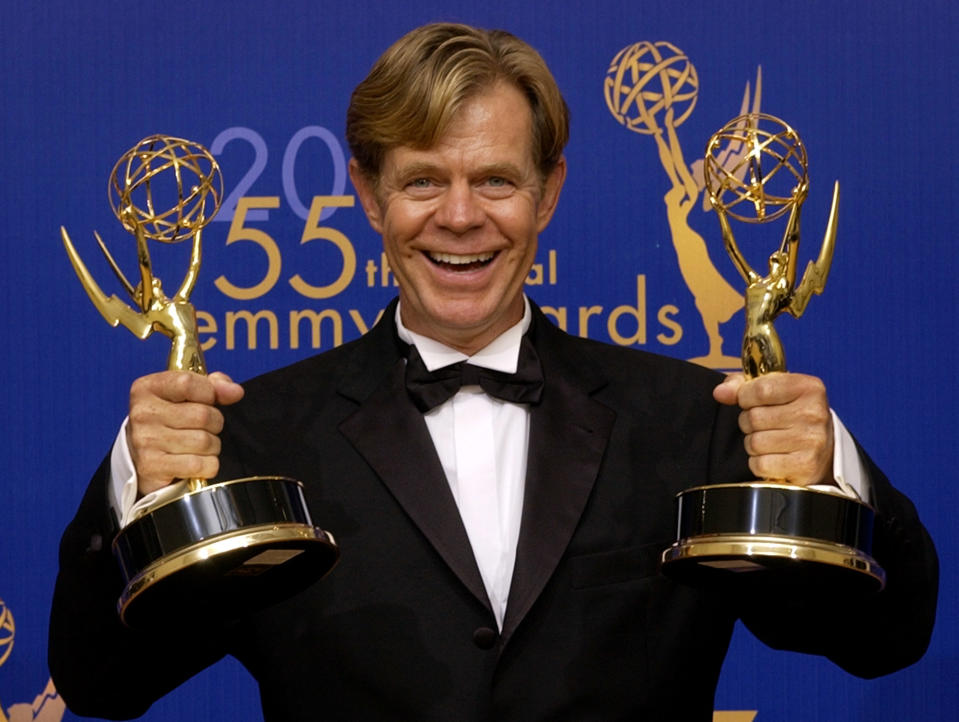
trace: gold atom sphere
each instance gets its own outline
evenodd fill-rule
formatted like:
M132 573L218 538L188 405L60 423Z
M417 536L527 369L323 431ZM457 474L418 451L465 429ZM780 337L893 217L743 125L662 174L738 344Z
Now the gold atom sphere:
M209 151L201 145L184 139L161 135L153 135L142 140L119 159L112 171L108 191L112 210L128 231L133 232L139 227L147 238L167 243L174 243L190 238L211 220L218 210L223 196L223 180L218 164Z
M661 126L660 118L668 109L673 108L672 127L677 127L689 117L696 103L698 92L698 76L695 68L686 55L674 45L666 41L654 42L642 41L629 46L618 52L611 62L604 83L604 95L608 108L617 121L633 131L643 134L654 134Z
M0 600L0 666L6 661L12 650L14 640L15 628L13 616L2 600Z
M777 117L761 113L750 113L735 118L714 134L707 143L704 171L707 192L714 207L724 210L729 216L748 223L763 223L779 218L790 210L794 204L803 200L808 184L808 160L805 148L798 134L786 123ZM719 157L730 148L741 150L738 162L724 166Z

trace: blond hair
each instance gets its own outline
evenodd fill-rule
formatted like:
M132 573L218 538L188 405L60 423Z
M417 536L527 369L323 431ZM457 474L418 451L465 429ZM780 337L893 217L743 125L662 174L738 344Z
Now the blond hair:
M485 30L454 23L434 23L415 29L396 41L377 61L368 75L353 92L347 114L346 136L351 152L365 174L374 181L378 178L385 153L393 147L404 145L419 148L430 148L446 130L457 111L467 100L498 82L506 81L518 88L529 101L532 114L532 150L534 162L542 177L546 177L559 161L568 138L569 112L555 81L541 56L530 46L510 33L500 30Z

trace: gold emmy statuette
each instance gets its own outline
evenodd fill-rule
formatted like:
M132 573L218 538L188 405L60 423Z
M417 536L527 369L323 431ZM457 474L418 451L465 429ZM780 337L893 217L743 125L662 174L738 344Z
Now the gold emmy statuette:
M682 581L705 584L747 579L760 584L822 589L822 583L856 592L882 589L886 574L871 556L874 509L839 492L811 490L779 480L769 479L747 483L696 486L679 494L677 541L663 553L663 573ZM705 172L708 197L718 216L726 250L747 283L745 295L746 328L742 348L742 366L748 378L786 370L784 351L772 321L784 310L800 318L812 294L822 292L831 265L837 228L839 184L835 184L829 220L818 259L809 263L797 287L796 283L801 208L808 192L808 159L800 137L783 121L767 114L751 113L737 117L711 137L706 149ZM768 258L768 274L764 276L752 269L733 237L729 217L749 223L765 223L789 214L781 245ZM739 162L747 168L729 167L718 160L719 150L733 142L751 150Z
M122 621L130 627L155 627L198 619L200 609L226 619L257 610L301 591L328 572L339 558L334 537L313 524L300 482L288 478L263 476L213 483L200 479L177 480L119 531L112 545L126 584L117 606ZM141 281L135 286L128 281L96 232L97 244L133 303L133 308L114 295L106 296L85 266L63 227L60 233L70 261L92 303L113 327L121 324L142 340L156 330L172 338L168 369L207 373L197 333L195 311L189 300L201 263L201 230L217 212L223 195L221 172L213 156L202 146L179 138L157 135L144 139L120 158L110 175L109 192L111 206L126 230L135 236ZM191 239L192 247L185 278L172 298L165 295L160 280L154 276L147 241L171 244Z

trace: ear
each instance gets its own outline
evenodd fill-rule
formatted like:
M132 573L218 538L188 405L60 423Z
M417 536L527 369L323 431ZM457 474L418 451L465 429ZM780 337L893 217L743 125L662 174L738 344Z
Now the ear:
M349 162L349 175L371 227L378 233L382 234L382 211L375 192L373 182L361 168L355 158L351 158Z
M562 156L546 179L543 189L543 193L537 208L537 231L542 232L548 225L556 208L565 179L567 169L565 156Z

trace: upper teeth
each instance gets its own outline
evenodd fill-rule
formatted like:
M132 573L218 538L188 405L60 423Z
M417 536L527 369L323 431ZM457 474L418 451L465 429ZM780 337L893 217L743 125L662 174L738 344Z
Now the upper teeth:
M484 262L492 259L494 253L490 252L484 253L464 255L460 255L445 253L430 252L429 255L431 259L437 262L456 265L467 264L477 262Z

